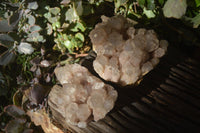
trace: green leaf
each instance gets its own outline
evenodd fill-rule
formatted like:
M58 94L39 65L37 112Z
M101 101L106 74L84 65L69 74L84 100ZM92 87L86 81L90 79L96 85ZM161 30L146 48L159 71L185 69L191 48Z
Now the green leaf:
M7 20L1 20L0 23L0 32L8 32L13 30L14 29L13 26L9 25Z
M10 115L11 116L15 118L17 118L25 116L26 112L25 114L25 111L15 105L9 105L5 107L4 110L4 111Z
M1 56L0 54L0 65L4 65L5 66L12 62L13 61L14 61L16 55L12 52L11 52L9 50L5 51Z
M77 13L74 8L71 8L67 10L65 14L65 20L70 22L74 22L80 19L79 18L79 17Z
M79 16L81 16L83 13L82 0L78 0L80 1L76 1L75 4L75 8L78 15Z
M119 8L119 7L124 5L129 1L127 0L116 0L115 3L115 8Z
M162 5L164 4L164 0L158 0L159 4Z
M196 4L196 7L199 7L200 5L200 0L195 0Z
M35 0L34 2L29 2L28 4L28 8L31 9L36 10L38 8L38 4Z
M79 22L77 22L75 26L73 28L69 29L74 32L78 32L79 30L83 32L87 29L86 28L83 23Z
M82 41L83 43L84 41L84 35L81 33L77 33L76 35L75 33L75 38L76 38Z
M146 6L145 5L145 0L137 0L138 4L142 7Z
M167 0L167 1L164 6L163 8L163 12L165 16L166 17L170 18L171 17L179 19L180 18L185 14L187 6L186 0Z
M152 10L148 10L145 8L143 8L143 13L149 18L154 18L155 16L155 15Z
M34 25L30 27L29 30L31 32L37 32L41 30L42 28L41 27L37 25Z
M57 15L60 11L60 8L56 7L52 8L49 9L50 13L55 14L53 15Z
M35 51L34 50L31 44L26 42L21 42L19 46L17 46L18 50L19 53L22 54L31 54Z
M155 0L147 0L147 9L153 10L154 8L155 10Z
M190 19L193 24L193 28L198 28L198 27L200 24L200 12L199 14L195 16L195 17Z
M47 35L51 35L53 31L51 24L47 23Z
M28 15L27 19L28 17L28 21L29 25L34 25L36 21L34 16L30 15Z
M12 47L14 43L14 39L8 35L6 34L0 34L0 45L4 45L3 46L8 48Z

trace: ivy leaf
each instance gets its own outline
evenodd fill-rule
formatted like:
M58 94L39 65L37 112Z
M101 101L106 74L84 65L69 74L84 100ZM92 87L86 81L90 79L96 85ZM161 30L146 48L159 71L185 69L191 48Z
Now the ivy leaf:
M28 8L31 9L36 10L38 8L38 4L35 0L34 2L29 2L28 4Z
M15 56L16 56L14 52L11 52L8 50L6 51L2 54L0 56L0 65L4 65L5 66L12 62L13 60L14 62Z
M13 46L14 40L13 38L6 34L0 34L0 45L4 45L2 46L9 48L12 46Z
M8 32L13 30L15 28L13 26L9 25L7 20L1 20L0 23L0 32Z
M165 16L166 17L170 18L171 17L179 19L180 18L185 14L187 6L186 0L167 0L167 1L164 6L163 8L163 12Z

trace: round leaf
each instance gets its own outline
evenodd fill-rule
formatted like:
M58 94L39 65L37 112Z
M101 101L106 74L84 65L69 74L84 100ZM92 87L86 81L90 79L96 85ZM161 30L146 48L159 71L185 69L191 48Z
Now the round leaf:
M28 21L29 25L34 25L36 20L35 21L35 17L31 15L28 16Z
M42 29L40 26L36 25L32 26L29 28L29 30L30 32L34 32L39 31Z
M34 2L29 2L28 4L28 8L31 9L36 10L38 8L38 4L35 0Z
M18 51L18 52L22 54L22 53L25 54L32 54L34 50L31 44L29 43L23 42L22 41L18 47L17 45Z
M27 121L24 119L13 119L15 120L11 120L8 124L5 129L6 133L19 133L23 132L24 128L25 128L24 125L24 123Z
M70 8L70 10L69 8L65 14L65 20L70 22L74 22L79 19L79 15L78 17L76 10L75 12L74 8Z
M164 6L163 8L163 12L165 16L166 17L170 18L171 17L179 19L180 18L185 14L187 6L186 0L167 0L167 1Z

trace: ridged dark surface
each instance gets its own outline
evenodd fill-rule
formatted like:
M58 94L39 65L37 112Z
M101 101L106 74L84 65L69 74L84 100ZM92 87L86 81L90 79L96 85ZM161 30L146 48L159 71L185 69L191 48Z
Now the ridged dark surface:
M169 48L168 54L164 57L160 63L153 71L146 75L139 85L137 86L122 87L115 85L113 85L117 90L119 94L119 97L115 107L104 119L97 122L91 122L86 129L82 129L78 128L70 125L70 129L72 132L87 133L136 133L145 132L149 133L184 132L189 132L193 133L196 132L200 132L200 62L196 60L189 58L178 52L174 48Z

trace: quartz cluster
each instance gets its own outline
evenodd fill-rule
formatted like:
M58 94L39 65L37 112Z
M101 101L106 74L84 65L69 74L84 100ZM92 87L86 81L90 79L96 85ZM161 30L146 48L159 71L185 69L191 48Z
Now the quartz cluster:
M52 89L49 94L48 103L52 112L53 116L60 114L64 120L63 124L69 124L76 125L80 127L86 127L87 122L91 121L92 120L98 121L100 119L104 118L107 113L114 107L114 104L117 98L117 93L112 86L105 84L101 80L94 76L84 67L78 64L66 64L65 66L56 68L55 70L55 74L61 85L55 85Z
M159 62L159 58L165 54L167 50L168 42L164 40L158 40L156 33L152 30L147 30L143 28L135 29L127 19L122 16L116 16L109 18L102 15L102 23L98 23L95 27L90 33L90 38L93 45L93 49L97 54L96 60L92 63L95 70L99 75L101 77L106 80L118 83L122 85L127 85L134 84L138 80L144 75L154 68Z

